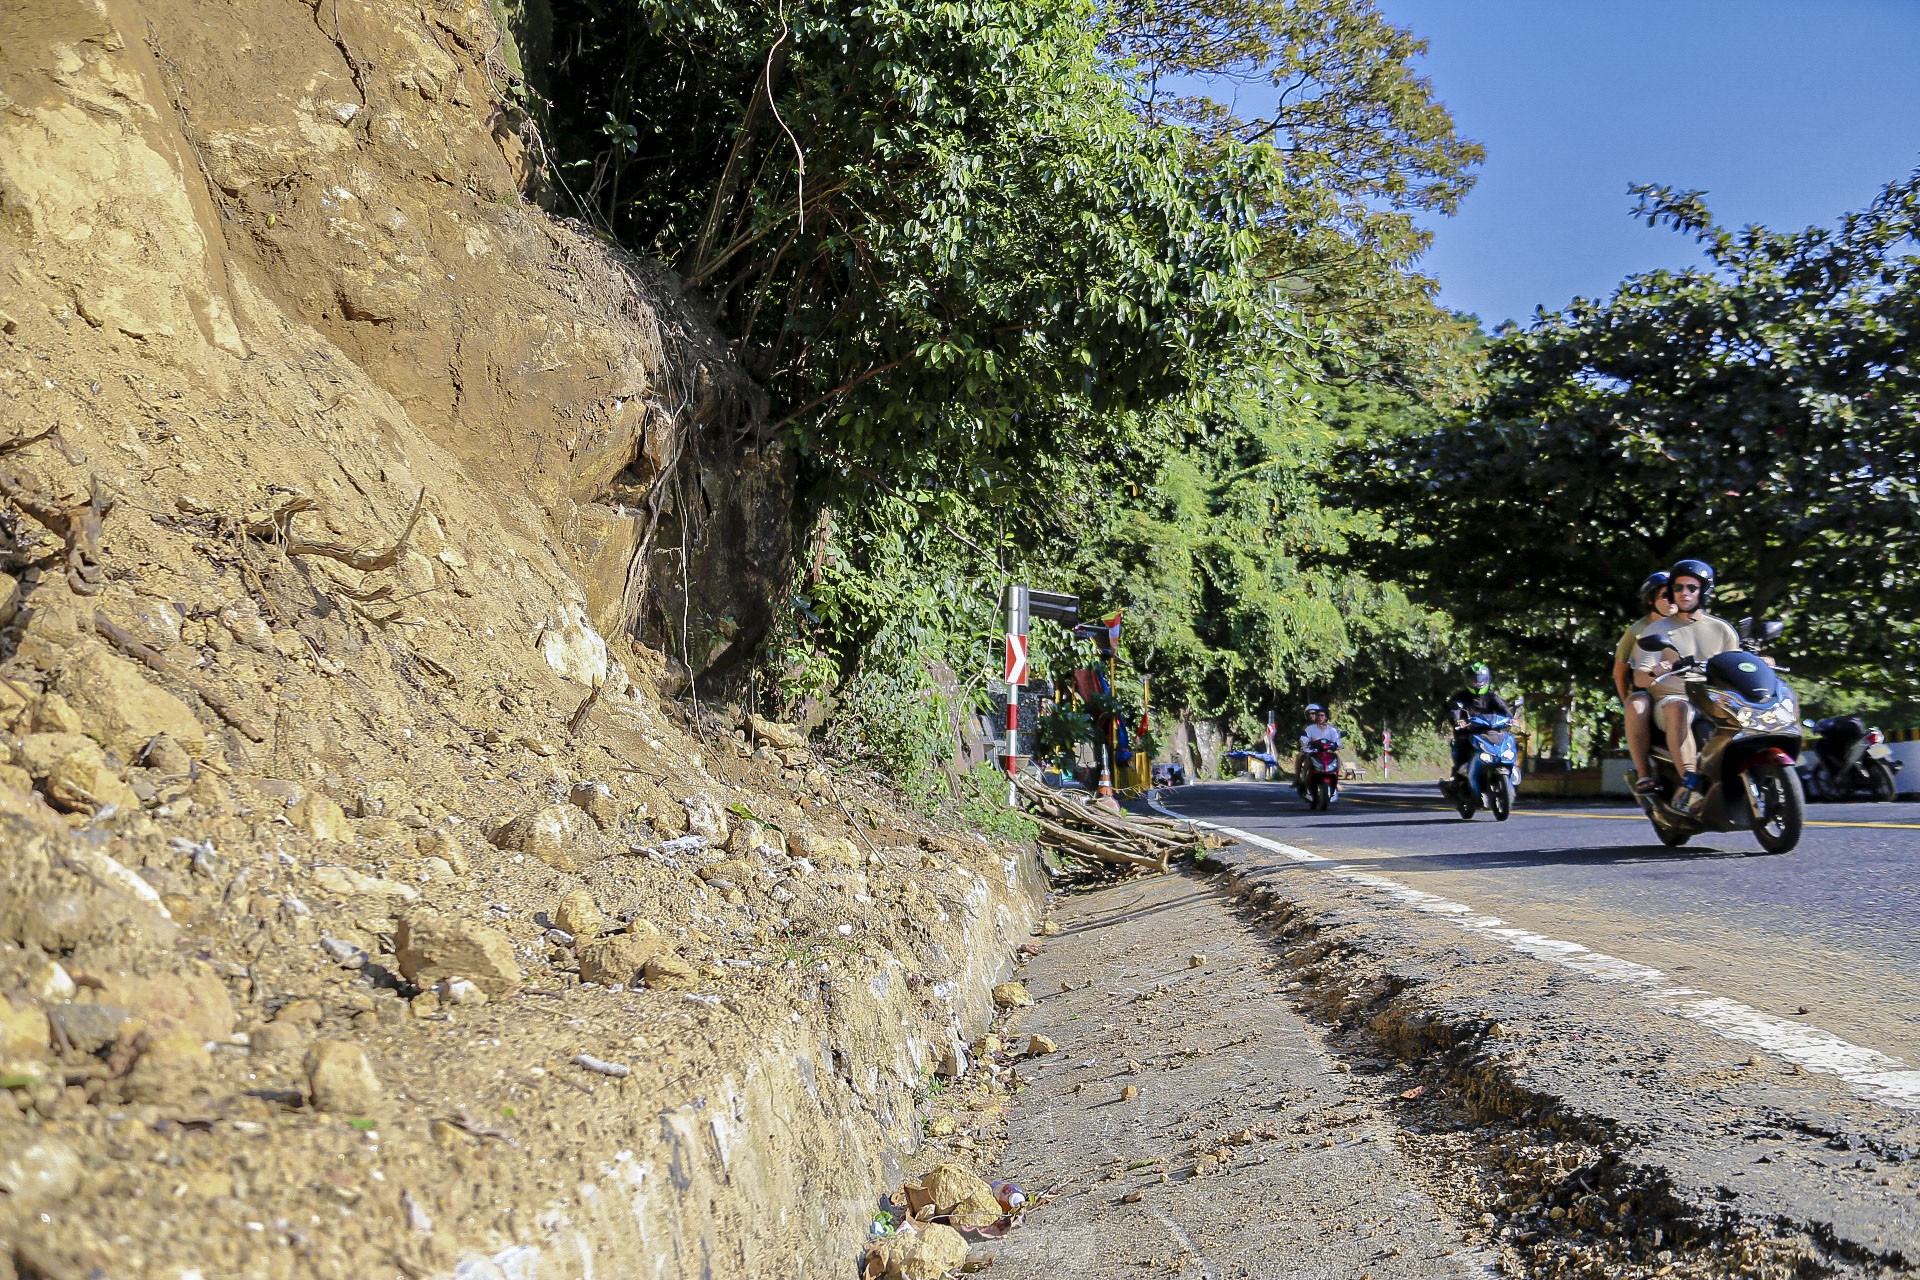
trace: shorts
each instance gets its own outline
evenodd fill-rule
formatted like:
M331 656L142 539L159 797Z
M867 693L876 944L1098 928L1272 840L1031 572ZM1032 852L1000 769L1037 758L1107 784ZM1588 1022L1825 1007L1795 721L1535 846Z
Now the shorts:
M1666 707L1670 704L1678 704L1691 708L1691 701L1685 694L1661 694L1657 697L1654 708L1654 714L1663 715Z

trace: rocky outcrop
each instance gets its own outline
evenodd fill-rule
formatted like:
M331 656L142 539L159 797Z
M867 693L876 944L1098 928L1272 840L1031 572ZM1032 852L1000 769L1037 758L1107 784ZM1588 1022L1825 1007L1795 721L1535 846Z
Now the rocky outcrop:
M784 558L791 468L767 429L761 397L687 309L669 275L526 203L521 192L530 174L497 27L486 8L260 0L214 9L188 0L56 0L0 15L0 238L16 268L0 277L0 323L11 345L65 351L73 376L51 384L15 364L4 388L30 423L116 421L142 438L90 464L139 474L162 468L208 510L240 516L276 486L309 494L332 531L372 540L397 526L418 491L429 494L428 536L404 564L417 589L491 571L572 583L546 612L577 602L603 635L637 629L664 646L668 616L705 636L696 667L717 654L714 637L762 630ZM654 567L645 545L686 550L693 589L683 597L678 554ZM509 538L470 557L474 532L499 525ZM490 495L486 520L464 509L477 489Z
M0 1275L302 1275L801 1274L840 1270L915 1134L916 1085L980 1019L1039 898L1032 860L860 795L860 809L804 744L756 755L744 736L692 735L656 693L751 650L784 563L790 469L757 398L662 274L524 199L529 167L500 34L486 7L280 0L49 0L0 8L0 552Z

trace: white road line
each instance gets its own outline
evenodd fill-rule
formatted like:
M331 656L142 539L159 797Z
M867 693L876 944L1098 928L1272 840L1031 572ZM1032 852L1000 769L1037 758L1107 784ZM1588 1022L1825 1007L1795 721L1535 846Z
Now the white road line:
M1245 830L1189 817L1161 804L1158 791L1148 792L1147 801L1158 812L1278 854L1298 863L1316 864L1342 880L1375 890L1415 910L1445 918L1470 933L1495 940L1528 957L1548 961L1600 981L1630 985L1655 1009L1695 1021L1727 1039L1757 1047L1805 1070L1838 1076L1865 1098L1903 1110L1920 1110L1920 1073L1901 1060L1852 1043L1826 1031L1770 1015L1741 1003L1674 983L1666 972L1517 927L1467 906Z

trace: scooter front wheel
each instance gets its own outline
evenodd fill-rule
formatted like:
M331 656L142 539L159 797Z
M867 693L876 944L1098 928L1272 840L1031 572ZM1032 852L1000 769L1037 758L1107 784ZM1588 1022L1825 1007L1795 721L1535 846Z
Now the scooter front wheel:
M1678 847L1683 846L1689 841L1691 833L1686 832L1664 826L1656 823L1655 828L1657 834L1664 846L1671 847Z
M1771 854L1787 853L1796 846L1802 831L1804 812L1804 796L1799 776L1795 770L1776 764L1756 765L1751 771L1752 790L1749 798L1752 805L1751 828L1762 849Z
M1496 820L1503 822L1507 820L1511 813L1514 795L1514 787L1510 778L1503 775L1495 779L1488 796L1488 806Z

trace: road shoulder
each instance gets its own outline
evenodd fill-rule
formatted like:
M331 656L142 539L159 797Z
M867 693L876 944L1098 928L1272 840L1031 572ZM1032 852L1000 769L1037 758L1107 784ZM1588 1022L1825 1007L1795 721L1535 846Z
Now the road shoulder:
M1562 1255L1604 1262L1609 1274L1768 1274L1781 1267L1867 1275L1920 1258L1920 1123L1912 1113L1865 1101L1839 1081L1745 1049L1688 1020L1659 1015L1630 989L1466 930L1444 913L1418 909L1382 877L1344 878L1337 854L1310 864L1238 843L1211 859L1219 883L1266 932L1299 981L1290 997L1323 1028L1332 1049L1356 1064L1389 1061L1414 1070L1424 1094L1402 1111L1402 1145L1425 1166L1462 1218L1483 1212L1511 1274L1548 1274Z
M1177 874L1129 881L1059 901L1053 916L1062 929L1032 962L1024 976L1038 1003L1021 1020L1020 1031L1050 1037L1060 1050L1022 1065L1029 1082L1011 1110L1001 1168L1018 1171L1028 1188L1058 1187L1057 1196L996 1247L995 1275L1005 1277L1371 1275L1377 1279L1487 1275L1490 1257L1431 1195L1397 1147L1382 1079L1351 1074L1283 995L1289 973L1258 928L1235 914L1229 896L1203 878Z

